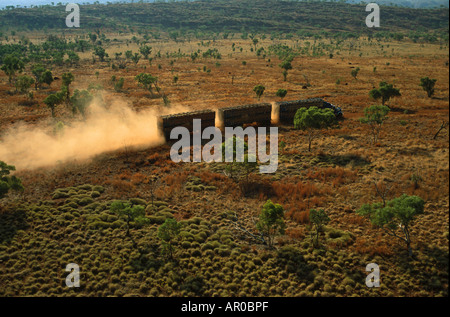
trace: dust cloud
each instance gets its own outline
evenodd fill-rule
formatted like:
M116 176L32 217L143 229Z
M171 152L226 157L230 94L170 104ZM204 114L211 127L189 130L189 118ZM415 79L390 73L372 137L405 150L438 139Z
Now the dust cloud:
M175 105L166 110L145 110L137 112L123 100L113 100L108 107L104 107L101 101L95 99L90 106L85 121L80 120L68 122L63 125L52 123L50 129L48 123L35 126L23 124L15 125L0 136L0 160L15 166L17 170L30 169L64 163L69 161L89 159L99 154L124 148L157 146L164 143L164 138L157 127L157 115L171 114L187 111L184 107Z

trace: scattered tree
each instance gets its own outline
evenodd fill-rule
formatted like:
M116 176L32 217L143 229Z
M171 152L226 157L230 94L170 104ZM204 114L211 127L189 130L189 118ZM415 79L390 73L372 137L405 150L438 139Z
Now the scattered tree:
M43 74L46 70L43 66L38 64L39 65L35 65L32 69L32 73L35 78L35 90L37 90L39 86L40 89L41 79Z
M32 77L25 75L18 77L15 84L16 90L22 93L27 93L29 89L35 82L35 81Z
M259 219L257 223L257 228L263 235L267 237L267 241L269 248L273 246L273 242L274 238L277 234L284 234L285 227L284 218L284 211L282 206L278 204L274 204L270 199L264 205L260 214Z
M389 235L399 239L405 242L409 256L413 256L413 251L411 245L411 235L410 228L415 217L424 213L424 200L417 196L409 196L405 194L388 202L387 201L385 206L381 203L365 204L359 209L356 212L361 215L370 218L371 223L381 228Z
M125 218L127 226L126 236L132 238L130 231L131 222L142 225L143 224L147 224L149 221L149 219L145 217L145 207L141 205L133 205L132 203L121 201L113 201L109 209L114 213L115 213L124 218ZM136 244L133 239L132 239L135 246Z
M310 222L314 224L315 230L315 236L314 245L317 246L319 245L319 238L320 232L324 231L323 230L323 226L327 224L330 220L329 216L327 214L324 209L316 210L315 209L311 209L309 214L310 218Z
M122 76L118 81L114 83L114 90L117 92L121 92L123 88L124 83L124 79Z
M64 87L66 88L61 90L63 90L65 94L64 96L67 102L69 100L70 94L70 88L69 90L70 85L74 80L74 76L71 72L67 72L62 74L62 85L63 89Z
M89 33L88 35L90 40L91 40L92 43L95 43L97 39L97 35L95 34Z
M181 223L178 223L174 218L168 218L158 229L157 237L162 240L163 254L167 255L169 259L173 259L173 254L174 248L173 244L179 236L181 227Z
M133 64L137 65L141 57L142 56L138 53L135 53L131 58L131 60L135 63Z
M425 78L421 78L421 81L420 86L426 91L429 98L431 98L435 91L434 88L437 79L431 79L427 77L423 77Z
M383 81L384 82L380 82L378 90L377 88L373 89L369 92L369 96L374 99L376 100L381 98L382 100L382 105L384 106L387 101L391 98L397 96L401 96L399 89L394 88L392 84L389 84Z
M276 92L276 96L281 98L282 100L287 94L287 90L285 89L280 89Z
M317 136L315 131L325 129L332 127L336 124L336 118L332 109L320 109L314 106L309 108L303 107L299 108L296 113L294 117L294 127L308 132L308 141L309 145L308 148L310 152L311 150L312 140Z
M257 44L259 43L259 40L256 38L253 38L252 41L256 51L257 48Z
M252 154L248 154L248 143L241 138L233 136L233 138L227 139L222 144L222 153L223 161L225 161L227 150L230 151L229 148L232 147L233 158L233 162L227 162L225 171L228 176L233 179L236 178L244 178L248 184L249 175L256 170L258 165L256 157ZM243 148L243 156L238 159L237 154L237 148L241 147Z
M254 87L253 91L256 93L258 100L259 101L265 90L265 87L261 85L258 85Z
M16 170L14 166L7 165L4 161L0 161L0 199L4 198L8 194L9 190L20 191L22 191L24 188L22 184L20 179L15 176L9 176L11 172Z
M293 68L290 59L286 59L288 60L284 60L279 66L283 69L283 73L284 81L288 81L287 80L288 71L292 69Z
M153 89L152 84L157 90L159 89L157 86L157 77L155 77L150 74L145 73L141 73L135 77L135 80L145 89L149 91L152 95L153 97Z
M352 69L351 74L354 79L357 79L357 76L360 70L360 68L358 67L354 69Z
M93 95L87 90L81 90L81 91L77 89L78 90L75 90L73 95L70 99L72 107L72 110L73 114L80 113L85 119L86 115L86 109L89 105L93 99Z
M152 47L146 45L142 45L139 49L140 53L143 55L145 59L148 59L150 54L151 54L152 50Z
M364 117L360 119L360 123L368 124L370 127L373 139L374 145L378 140L379 135L381 131L383 123L387 120L387 115L390 111L389 107L382 105L374 105L364 109Z
M96 46L93 54L98 57L101 62L103 62L107 56L108 58L109 56L106 52L104 48L100 46Z
M44 102L51 110L52 117L55 118L55 110L56 106L62 103L64 99L65 95L63 92L57 92L59 93L49 95L49 96L44 99Z
M8 78L10 85L15 77L16 73L21 73L23 70L25 66L24 62L18 57L16 55L10 54L11 55L6 55L6 56L3 60L3 64L1 68L0 69L3 70L8 77Z
M52 72L49 70L45 70L42 74L40 78L40 83L46 83L49 87L54 80Z

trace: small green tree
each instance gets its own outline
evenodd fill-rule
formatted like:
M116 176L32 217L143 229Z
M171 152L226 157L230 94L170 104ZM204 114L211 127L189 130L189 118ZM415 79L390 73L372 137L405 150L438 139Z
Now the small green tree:
M16 73L21 73L25 67L25 63L17 56L13 54L10 54L5 56L3 60L3 64L0 69L3 70L8 77L8 78L10 85L15 77Z
M163 254L166 254L171 260L173 257L174 245L174 241L176 241L179 236L181 228L181 223L178 223L174 218L169 218L158 228L158 232L157 234L158 238L162 240Z
M274 204L270 199L264 205L260 214L259 219L257 223L257 228L263 235L267 237L267 242L269 247L272 247L274 238L278 234L284 234L285 227L284 218L284 210L282 206L278 204Z
M283 73L284 81L288 81L287 80L288 71L292 69L293 68L291 62L291 60L287 59L289 60L284 60L279 66L283 69Z
M265 90L265 87L262 85L258 85L254 87L253 91L256 93L258 100L259 101Z
M222 157L224 162L228 148L229 152L231 148L233 155L233 162L226 162L226 166L225 170L229 177L233 179L236 178L244 178L248 184L249 175L257 169L258 165L257 158L252 154L248 154L248 143L241 138L234 136L232 138L226 139L222 144ZM238 160L237 155L237 148L242 146L244 156Z
M89 33L88 35L90 40L91 40L92 43L95 43L97 39L97 35L92 33Z
M32 77L25 75L18 77L15 84L16 90L22 93L27 93L29 89L35 82L35 81Z
M78 54L73 51L67 51L68 58L67 58L65 62L70 65L78 64L80 60L80 58Z
M125 55L126 59L132 60L131 59L133 55L133 52L131 50L127 50L125 53Z
M316 131L332 127L336 125L336 118L332 109L320 109L314 106L309 108L303 107L299 108L296 113L294 117L294 127L308 132L308 150L311 151L312 140L317 136Z
M11 172L12 171L16 171L15 166L8 165L4 162L0 160L0 199L5 198L9 190L22 191L24 188L20 179L15 176L9 176Z
M427 77L423 77L425 78L421 78L421 82L420 85L423 89L423 90L427 92L428 97L431 98L434 93L434 87L437 80L438 79L431 79Z
M280 89L276 92L276 96L281 98L282 100L287 94L287 90L285 89Z
M121 92L123 88L124 83L124 79L122 76L118 81L114 83L114 88L116 92Z
M131 58L131 60L135 63L133 64L137 65L141 57L142 56L138 53L134 53L134 54Z
M40 83L46 83L49 87L54 80L52 72L49 70L45 70L42 74L40 78Z
M368 124L370 127L373 139L374 145L378 140L379 134L381 131L384 122L387 118L387 114L391 111L388 107L383 105L374 105L364 109L364 117L360 118L360 122L364 124Z
M324 231L323 230L323 226L327 224L330 220L329 216L327 214L324 209L317 210L315 209L311 209L309 214L310 220L311 223L314 224L315 230L315 236L314 245L317 246L319 245L319 238L320 232Z
M81 90L76 89L70 99L72 107L72 110L73 114L80 113L85 119L86 115L86 109L92 101L93 99L93 95L87 90Z
M357 76L360 70L360 68L358 67L356 68L351 70L351 74L354 79L357 79Z
M67 72L62 74L62 90L60 90L64 92L64 97L66 101L66 102L70 100L70 90L69 88L71 84L74 80L74 76L71 72Z
M368 93L371 98L376 100L381 98L382 100L382 105L386 105L384 104L391 98L397 96L401 96L399 89L394 88L392 84L389 84L383 81L384 82L380 82L378 90L377 88L373 89Z
M383 203L364 204L361 208L356 211L359 215L365 216L370 219L371 223L384 230L389 235L405 242L409 256L413 256L413 251L411 245L411 235L410 228L413 222L414 218L424 212L424 200L417 196L409 196L405 194L388 202L383 207Z
M153 89L152 84L158 91L157 82L158 78L151 75L152 74L145 73L141 73L135 77L135 80L145 89L149 91L152 95L153 97Z
M109 56L106 52L104 48L100 46L96 46L94 49L93 55L97 56L102 63L104 61L106 57L110 57Z
M249 180L249 175L257 170L258 166L258 164L257 160L255 156L251 154L245 154L244 157L244 161L240 163L240 166L244 174L246 183L248 184Z
M63 93L61 92L57 92L59 93L49 95L49 96L44 99L44 102L51 110L52 117L55 118L55 112L56 106L62 103L64 99Z
M46 70L42 65L36 64L32 69L32 73L35 78L35 90L39 89L38 88L38 87L40 88L41 81L42 75Z
M255 38L253 38L252 41L256 51L257 48L257 44L259 43L259 40Z
M143 55L145 59L148 59L150 54L151 54L152 50L152 47L146 45L142 45L139 49L140 53Z
M131 236L130 230L131 222L142 225L149 223L149 219L145 217L145 207L141 205L133 205L132 203L121 201L115 201L111 203L110 210L115 213L124 218L125 218L127 226L126 236L131 238L133 241L133 243L136 247L136 244Z

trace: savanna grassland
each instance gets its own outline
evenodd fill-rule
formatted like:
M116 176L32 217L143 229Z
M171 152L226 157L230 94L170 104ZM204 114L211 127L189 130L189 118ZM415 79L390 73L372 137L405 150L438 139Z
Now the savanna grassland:
M394 31L405 36L378 37L366 34L338 37L321 33L284 35L283 31L235 31L198 34L148 29L136 18L135 25L119 32L112 27L60 31L56 29L6 30L1 38L2 60L15 45L26 47L22 56L28 59L21 74L31 75L33 65L40 63L51 71L56 80L37 89L33 85L24 92L17 91L4 72L0 72L0 152L11 159L5 163L17 166L14 175L21 179L24 191L11 191L0 202L0 296L306 296L421 297L448 296L449 174L449 96L448 39L412 36L400 22ZM250 173L248 177L228 178L225 163L174 163L170 158L170 147L157 136L147 144L135 141L143 136L127 126L128 139L98 152L95 147L87 149L83 142L96 137L87 125L106 113L87 112L87 117L72 112L71 106L63 103L56 107L54 118L43 99L62 90L62 74L73 73L70 92L86 90L93 94L95 106L117 105L142 125L142 115L154 131L156 114L219 108L258 102L253 88L260 84L266 88L259 102L279 102L276 91L287 89L285 100L321 98L342 108L344 115L338 127L320 131L309 152L306 132L294 129L294 125L279 125L279 166L275 174ZM416 217L410 229L414 256L410 257L403 243L355 212L364 204L393 199L403 194L419 196L425 201L424 212ZM372 142L370 128L359 121L365 108L381 102L369 98L369 92L383 81L393 84L402 94L385 102L390 110L377 142ZM284 208L285 233L276 235L271 249L258 239L257 221L263 206L269 199ZM126 201L145 210L145 223L131 221L127 236L127 219L114 212L111 207L114 200ZM50 159L36 163L23 138L42 133L60 141L51 144L32 139ZM180 232L172 242L173 251L169 253L158 232L167 219L175 219L180 225ZM320 246L313 243L314 227L310 220L310 209L325 209L330 219L320 234ZM378 263L381 271L381 287L369 289L365 283L368 263ZM66 288L66 267L70 262L80 265L80 288ZM143 72L158 78L159 91L148 92L134 78ZM32 55L34 45L48 45L40 52L75 51L80 59L54 54L38 57ZM435 93L430 98L419 84L421 77L436 78ZM285 51L294 56L285 82L280 65ZM140 57L137 62L125 56L126 50L137 54L145 44L151 48L148 58ZM96 46L102 47L108 55L102 60L93 53ZM87 48L69 45L85 39ZM63 161L53 151L67 151ZM432 14L436 21L442 21L440 12ZM344 32L356 32L359 28L353 27ZM80 158L77 154L85 151L89 154ZM122 77L123 87L115 86ZM16 149L13 156L6 146ZM110 121L112 132L117 121ZM357 77L351 74L358 67Z

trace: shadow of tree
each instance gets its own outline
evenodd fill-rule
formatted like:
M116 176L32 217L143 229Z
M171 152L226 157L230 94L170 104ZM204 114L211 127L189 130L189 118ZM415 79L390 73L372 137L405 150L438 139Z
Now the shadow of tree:
M318 164L319 163L327 163L334 164L339 166L344 167L350 164L355 167L360 167L365 166L370 164L370 162L364 158L357 154L348 153L350 154L339 155L335 155L321 154L317 156L319 160Z
M399 107L392 107L394 106L390 107L390 111L393 112L408 114L414 114L418 111L415 110L407 109Z
M407 272L409 276L417 282L424 291L435 292L440 292L444 290L448 295L448 277L447 273L449 269L449 255L448 250L434 246L430 247L428 246L424 246L418 249L413 250L414 254L413 258L409 257L406 250L399 251L396 263L401 271ZM436 272L447 272L444 274Z
M158 245L153 245L151 246L147 246L143 248L139 248L139 253L140 253L139 257L134 259L130 261L130 264L133 268L135 272L151 270L157 270L164 265L164 261L158 256Z
M17 209L13 207L6 210L0 210L0 243L10 242L15 235L18 230L22 230L27 229L28 225L26 221L26 210L21 208Z
M276 262L276 266L280 269L282 269L289 273L294 273L300 280L312 282L314 279L314 275L313 271L315 270L316 266L311 264L306 261L300 251L291 246L287 246L282 248L277 251Z

